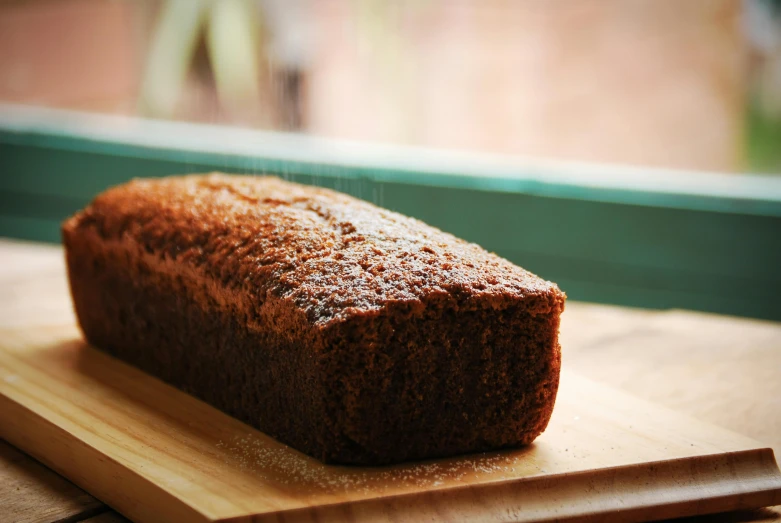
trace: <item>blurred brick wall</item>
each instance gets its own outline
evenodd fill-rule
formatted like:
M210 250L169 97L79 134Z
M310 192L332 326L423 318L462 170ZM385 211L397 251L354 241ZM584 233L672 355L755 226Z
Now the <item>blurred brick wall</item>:
M144 38L140 33L144 25L137 2L96 0L30 0L0 3L0 101L123 112L133 111L139 82Z
M578 160L731 171L741 169L745 101L744 40L740 28L741 2L737 0L560 0L538 1L493 0L476 2L470 0L408 1L400 8L380 2L363 3L346 0L325 0L314 3L316 32L307 100L309 129L316 134Z

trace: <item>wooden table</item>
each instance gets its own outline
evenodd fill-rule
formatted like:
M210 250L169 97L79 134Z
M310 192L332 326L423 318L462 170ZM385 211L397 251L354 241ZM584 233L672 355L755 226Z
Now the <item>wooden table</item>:
M778 456L781 451L781 324L685 311L652 311L570 302L564 316L561 333L565 366L582 374L633 394L746 435L772 446ZM70 306L61 248L0 239L0 327L28 328L75 321ZM5 443L0 442L0 521L26 522L83 521L106 523L126 520L107 506L39 463ZM781 506L768 509L738 512L694 520L742 522L747 521L781 521ZM44 303L30 299L44 289L51 299Z

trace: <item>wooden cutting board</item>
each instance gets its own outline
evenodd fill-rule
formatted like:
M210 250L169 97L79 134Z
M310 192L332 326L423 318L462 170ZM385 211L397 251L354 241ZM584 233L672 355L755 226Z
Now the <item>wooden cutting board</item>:
M28 330L0 330L0 435L136 521L455 521L512 521L582 519L605 521L630 521L665 518L781 504L781 476L772 451L755 441L622 394L565 370L554 415L548 430L532 446L522 449L380 468L329 467L293 450L189 396L86 345L74 325Z

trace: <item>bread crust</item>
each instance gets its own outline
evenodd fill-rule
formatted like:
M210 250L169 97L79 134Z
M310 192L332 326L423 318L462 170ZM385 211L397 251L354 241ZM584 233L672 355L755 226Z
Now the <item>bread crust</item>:
M336 192L289 183L275 178L215 174L139 180L103 192L85 209L66 221L62 228L72 295L79 323L89 343L156 376L304 452L329 463L376 465L529 444L545 429L554 406L561 360L557 329L566 296L558 287L476 246L419 222Z

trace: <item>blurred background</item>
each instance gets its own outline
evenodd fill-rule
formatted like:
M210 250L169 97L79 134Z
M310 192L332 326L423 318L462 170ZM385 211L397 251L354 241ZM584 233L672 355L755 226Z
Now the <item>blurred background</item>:
M781 319L781 76L781 0L399 0L0 0L0 235L58 242L58 223L104 188L131 178L215 169L239 172L273 172L298 181L333 187L422 219L477 243L559 283L573 298L648 307L679 307ZM400 149L372 149L373 144L393 144ZM84 120L87 114L112 116Z
M412 0L392 2L377 0L3 0L0 4L0 101L201 122L217 122L263 129L300 131L324 136L554 158L704 170L781 172L781 3L777 0L590 0L526 1Z

